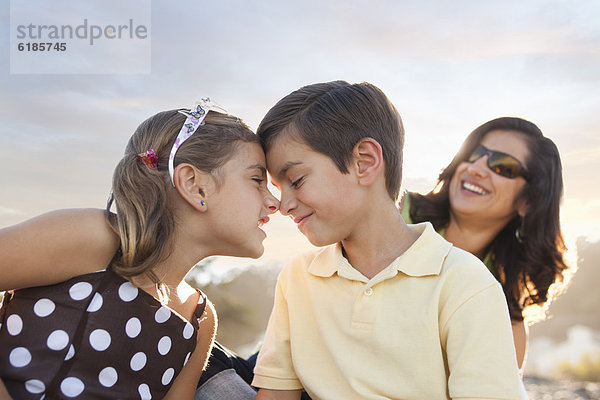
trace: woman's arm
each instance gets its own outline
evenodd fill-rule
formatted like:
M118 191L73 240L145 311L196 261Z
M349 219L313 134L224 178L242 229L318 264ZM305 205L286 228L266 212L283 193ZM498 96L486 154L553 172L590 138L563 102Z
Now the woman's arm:
M524 321L519 321L511 320L513 336L517 359L517 364L520 370L524 367L524 363L526 355L527 348L528 334L526 326Z
M76 276L105 268L113 257L118 247L118 238L106 221L103 209L71 209L51 212L0 230L0 290L7 290L58 283Z
M179 400L186 399L193 400L199 379L206 366L212 347L218 323L215 310L211 302L207 300L206 317L199 325L197 345L186 365L178 375L166 396L163 400Z

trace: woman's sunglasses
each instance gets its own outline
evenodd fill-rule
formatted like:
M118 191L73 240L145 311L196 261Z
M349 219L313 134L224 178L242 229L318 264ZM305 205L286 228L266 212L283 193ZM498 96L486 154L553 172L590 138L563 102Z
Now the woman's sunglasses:
M495 173L501 176L512 179L521 176L528 180L530 179L530 173L522 163L511 155L501 152L490 150L480 144L473 150L473 151L467 159L467 162L472 163L484 156L488 154L487 167Z

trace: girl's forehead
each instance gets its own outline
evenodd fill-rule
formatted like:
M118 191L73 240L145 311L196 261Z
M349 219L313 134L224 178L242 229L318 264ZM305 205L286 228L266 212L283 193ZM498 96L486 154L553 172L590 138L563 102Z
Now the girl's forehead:
M256 142L241 142L237 147L237 152L238 154L242 153L245 155L250 155L264 158L265 154L260 144Z
M266 169L266 165L265 156L261 146L259 144L250 142L240 142L235 148L234 152L227 163L228 164L232 164L231 168L242 168L244 169L250 166L260 165L264 169Z

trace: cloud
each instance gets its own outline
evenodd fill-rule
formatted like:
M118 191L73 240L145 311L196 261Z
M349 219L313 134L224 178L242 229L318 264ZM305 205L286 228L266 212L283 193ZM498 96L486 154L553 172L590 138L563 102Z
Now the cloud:
M4 199L2 206L22 213L21 218L52 208L89 203L103 205L113 170L131 133L141 121L160 110L186 106L199 96L210 96L255 129L265 112L280 98L305 84L336 79L373 82L383 89L401 112L406 128L405 187L422 191L446 165L466 135L479 124L501 115L522 116L535 122L558 144L563 160L567 199L584 203L600 196L600 189L590 184L600 166L596 128L600 122L596 116L600 101L600 27L597 23L600 7L595 1L579 1L576 7L561 1L508 1L501 4L471 0L449 2L367 1L237 2L152 1L152 73L144 75L10 75L8 57L0 58L0 121L0 147L6 167L0 173ZM9 26L8 1L0 7L0 29L6 33ZM8 36L1 35L0 52L9 53ZM101 13L103 8L91 8L89 12Z

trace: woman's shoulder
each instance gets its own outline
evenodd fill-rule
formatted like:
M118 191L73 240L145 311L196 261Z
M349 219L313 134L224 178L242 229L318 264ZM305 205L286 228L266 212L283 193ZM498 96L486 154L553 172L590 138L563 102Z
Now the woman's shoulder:
M404 220L407 224L409 224L413 223L410 215L411 199L410 200L411 194L412 193L406 190L402 193L399 203L399 208L401 212L401 214Z

